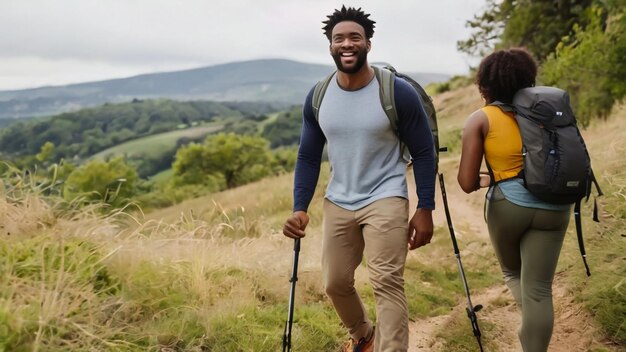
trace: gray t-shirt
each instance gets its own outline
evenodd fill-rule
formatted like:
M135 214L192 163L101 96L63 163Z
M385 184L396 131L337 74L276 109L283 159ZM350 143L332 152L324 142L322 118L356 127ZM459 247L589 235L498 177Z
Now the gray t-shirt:
M392 130L389 120L380 103L378 81L373 78L367 86L355 91L347 91L338 86L336 79L332 79L328 87L319 111L319 124L327 140L328 151L332 174L325 197L336 205L348 210L357 210L379 199L396 196L408 198L405 174L406 164L400 154L399 140Z

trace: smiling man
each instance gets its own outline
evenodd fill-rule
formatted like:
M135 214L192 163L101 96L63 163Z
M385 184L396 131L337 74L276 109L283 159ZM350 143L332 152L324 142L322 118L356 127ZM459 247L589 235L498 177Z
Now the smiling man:
M394 82L394 98L398 116L399 137L393 129L380 100L380 87L373 68L367 62L375 23L360 9L343 7L327 17L323 30L330 42L330 52L338 70L325 81L327 85L317 112L313 106L314 95L319 93L320 83L308 94L303 109L303 125L295 173L293 214L286 221L283 230L285 236L296 239L304 237L309 218L307 211L318 181L323 148L327 142L332 175L325 194L322 249L322 272L325 290L351 337L344 351L406 351L408 347L408 316L403 274L408 249L414 249L430 242L433 232L432 211L434 207L435 164L433 139L421 101L415 90L404 80L396 78ZM377 323L375 329L354 286L354 272L361 262L364 252L376 301ZM402 158L400 145L401 141L407 146L413 158L413 168L419 200L417 209L409 222L406 164Z

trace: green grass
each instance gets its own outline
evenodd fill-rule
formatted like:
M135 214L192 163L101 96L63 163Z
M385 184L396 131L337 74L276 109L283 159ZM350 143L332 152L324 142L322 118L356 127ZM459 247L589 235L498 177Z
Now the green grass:
M441 351L452 352L473 352L479 350L477 339L474 335L470 321L467 317L465 310L461 309L456 309L453 313L453 317L446 326L446 329L442 329L436 336L444 341ZM493 324L483 321L479 319L479 327L481 334L481 342L485 351L494 351L495 347L492 341L483 337L490 336L494 328Z
M71 349L80 349L86 346L104 346L93 335L105 336L116 331L105 326L106 316L102 310L107 310L112 299L120 290L119 282L101 260L107 255L102 246L90 241L58 238L50 236L36 236L22 241L4 241L0 243L0 275L3 279L0 283L0 351L26 351L65 346Z
M442 128L440 127L439 133L440 139L439 138L440 147L447 147L447 151L446 155L455 154L460 153L461 149L461 141L462 127L446 126L448 127Z
M171 149L175 147L178 140L183 137L192 138L199 138L210 133L216 132L223 128L223 123L211 123L205 125L163 133L148 136L123 143L107 149L92 156L91 158L100 158L104 159L121 155L129 157L141 155L154 157L160 155L162 151Z
M276 305L274 306L249 307L234 315L216 317L209 322L208 333L206 339L209 350L219 352L242 351L264 351L271 352L281 350L287 310L287 305ZM329 305L320 303L301 306L296 306L292 331L292 350L297 351L337 351L344 336L337 321L335 312Z
M65 350L81 351L96 350L145 351L162 351L166 349L192 351L275 351L280 349L287 310L287 295L276 296L272 278L265 277L262 272L247 271L234 267L199 267L190 261L141 262L136 266L128 266L124 258L114 256L107 260L103 245L77 238L64 240L46 236L36 236L27 240L1 243L0 252L2 283L0 287L0 351ZM297 307L293 330L293 347L298 350L336 350L344 336L340 331L335 313L328 303L312 302L317 298L304 293Z
M169 180L173 175L174 174L174 170L170 168L170 169L165 170L158 173L150 177L149 179L157 184L163 184Z
M585 233L585 242L588 259L592 275L587 277L580 257L577 253L577 244L572 240L570 246L572 255L567 259L568 280L578 302L582 303L595 317L602 327L607 338L622 345L626 345L626 263L624 259L626 251L626 225L626 216L617 213L617 219L604 218L602 225L592 225L590 219L586 220ZM609 209L619 199L613 198L603 200ZM612 192L614 188L605 186L604 191ZM582 214L590 214L592 209L586 209ZM626 177L621 180L625 186ZM596 229L600 227L600 232ZM617 204L613 206L621 206Z
M582 218L587 256L592 275L587 278L578 250L576 241L572 238L567 244L570 250L564 249L565 255L562 260L567 274L568 285L574 293L576 300L587 308L602 328L605 338L621 346L626 346L626 189L626 173L623 168L624 154L626 150L626 141L623 137L624 125L626 118L626 109L623 107L617 111L612 119L596 125L588 132L598 137L590 140L586 138L595 172L605 196L597 198L600 209L600 224L592 221L593 202L589 201L582 209Z

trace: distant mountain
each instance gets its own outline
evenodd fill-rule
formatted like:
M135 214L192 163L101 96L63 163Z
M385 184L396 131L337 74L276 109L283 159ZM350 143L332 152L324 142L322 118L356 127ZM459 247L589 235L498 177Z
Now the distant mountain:
M312 85L331 71L333 67L329 65L312 64L280 59L265 59L217 65L194 69L170 72L139 75L133 77L59 86L54 86L20 90L0 91L0 119L51 115L106 103L128 102L134 99L167 98L179 100L250 101L277 102L298 104L302 102ZM447 80L450 76L439 74L408 73L422 84Z

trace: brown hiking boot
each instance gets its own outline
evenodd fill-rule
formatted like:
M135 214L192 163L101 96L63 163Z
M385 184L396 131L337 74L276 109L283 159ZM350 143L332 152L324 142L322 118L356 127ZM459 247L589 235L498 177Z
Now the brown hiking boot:
M343 352L374 352L374 345L375 335L373 330L369 339L362 338L357 341L351 338L343 347Z

